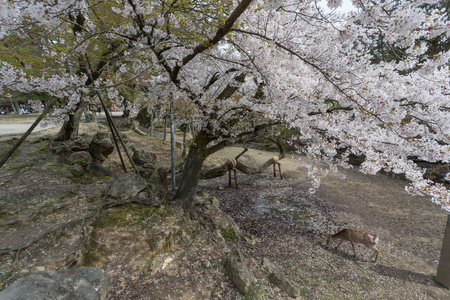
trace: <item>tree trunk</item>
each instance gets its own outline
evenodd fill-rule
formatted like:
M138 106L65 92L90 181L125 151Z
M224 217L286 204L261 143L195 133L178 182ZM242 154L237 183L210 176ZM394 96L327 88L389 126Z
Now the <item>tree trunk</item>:
M65 121L59 133L58 134L58 140L63 141L70 140L75 138L78 136L80 120L86 105L84 101L82 99L81 101L77 108L76 109L75 113L71 114L69 114L69 120Z
M187 151L186 143L187 127L186 125L184 128L183 137L183 141L182 156L184 159L186 156L186 149Z
M190 146L179 187L175 195L174 200L182 202L185 208L191 208L194 204L197 186L200 178L202 166L205 159L207 155L206 152L207 146L210 141L210 139L204 131L200 131L196 136L193 142Z
M166 139L166 133L167 129L166 131L167 121L167 115L166 113L164 117L164 121L163 136L163 140L165 143Z
M10 101L12 106L15 113L16 114L20 113L19 112L19 105L17 100L12 100Z

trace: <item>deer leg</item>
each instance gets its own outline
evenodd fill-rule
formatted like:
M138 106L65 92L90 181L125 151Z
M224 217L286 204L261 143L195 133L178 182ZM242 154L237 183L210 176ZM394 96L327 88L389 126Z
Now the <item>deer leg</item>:
M351 240L350 242L351 243L353 250L355 258L356 257L356 253L354 244Z
M378 257L379 251L376 247L371 248L375 251L374 252L371 257L371 259L374 255L375 256L375 260L373 262L375 263L376 262Z
M342 243L344 239L341 239L341 240L335 249L338 249L339 247Z

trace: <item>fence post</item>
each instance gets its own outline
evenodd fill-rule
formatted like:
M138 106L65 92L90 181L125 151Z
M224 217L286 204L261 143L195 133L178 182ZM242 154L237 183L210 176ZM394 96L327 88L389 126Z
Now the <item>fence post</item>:
M447 222L444 236L439 264L437 272L436 281L441 284L447 288L450 288L450 213L447 218Z

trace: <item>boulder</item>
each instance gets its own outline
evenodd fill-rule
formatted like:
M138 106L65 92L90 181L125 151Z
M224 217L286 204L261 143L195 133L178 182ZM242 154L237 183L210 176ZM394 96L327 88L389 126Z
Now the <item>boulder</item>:
M89 149L89 145L91 141L92 140L88 137L81 137L81 136L73 140L68 141L68 145L74 152L83 151L88 151Z
M247 265L246 260L242 252L236 249L226 258L226 268L228 272L229 277L239 290L243 293L247 293L252 285L254 284L255 280L253 273Z
M81 176L85 173L85 169L80 165L78 164L74 164L76 165L71 166L69 170L70 170L71 174L76 177L80 177Z
M111 141L110 136L111 136L109 132L103 132L101 131L96 134L92 140L89 145L89 151L95 161L102 163L114 150L114 146Z
M114 146L110 140L106 139L101 140L95 139L90 143L89 147L89 151L93 158L97 161L102 162L107 159L107 158L114 150Z
M69 159L73 164L77 164L81 166L83 168L85 168L91 164L93 160L91 155L86 151L80 151L78 152L74 152L69 155Z
M70 269L61 271L33 274L16 281L0 293L0 300L55 300L60 299L81 300L101 300L106 299L107 287L108 280L106 272L101 269L90 267L82 267L84 268Z
M286 277L283 271L279 268L267 258L263 258L263 260L262 264L264 269L269 273L268 277L269 281L276 285L279 288L283 291L287 293L290 297L295 298L299 297L300 295L300 291L294 286L292 284Z
M144 165L148 164L151 166L153 166L157 160L157 158L156 154L139 149L136 149L133 154L132 160L138 165Z
M140 192L147 188L147 184L146 180L139 175L134 173L127 173L125 174L120 174L116 176L111 182L106 194L107 197L119 199L125 199L137 196Z

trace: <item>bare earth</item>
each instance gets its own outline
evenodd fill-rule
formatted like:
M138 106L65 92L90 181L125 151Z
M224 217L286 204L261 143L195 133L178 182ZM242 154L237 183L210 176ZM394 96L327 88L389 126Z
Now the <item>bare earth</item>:
M160 208L151 208L133 204L104 211L87 227L90 232L91 243L81 264L105 268L110 276L108 299L291 299L269 281L261 266L262 257L266 257L283 269L287 277L300 291L302 299L450 299L450 291L434 283L447 216L445 212L425 198L412 197L404 191L405 182L383 175L369 176L352 169L340 171L347 177L344 181L339 174L329 174L314 195L309 194L310 182L304 164L305 158L288 157L281 161L284 180L274 178L270 168L260 175L238 174L240 189L228 188L228 177L200 181L199 192L217 197L220 201L221 209L231 215L247 236L253 236L255 243L243 238L227 237L225 243L216 241L209 226L187 218L177 205ZM104 192L111 178L92 176L74 179L61 159L54 155L38 137L49 133L45 131L34 135L0 171L0 250L27 240L61 224L87 215L101 203ZM4 288L17 279L34 272L64 269L83 239L83 223L79 222L50 233L19 252L6 253L0 256L0 289ZM371 232L380 236L380 255L377 264L368 261L372 251L357 245L357 256L353 257L350 244L344 243L338 251L324 246L327 235L345 227L350 227ZM228 277L224 264L225 257L235 246L248 255L248 262L258 280L248 295L239 293ZM131 132L125 134L137 145L158 154L162 165L168 165L168 144L151 138L143 138ZM164 252L149 255L152 236L162 231L174 232L172 240ZM241 159L258 164L276 154L251 148ZM217 163L224 157L235 157L243 148L230 147L208 159L208 163ZM7 137L0 140L0 157L13 142ZM115 161L118 156L114 153L109 167L120 172ZM271 201L279 202L278 211L268 209ZM13 224L4 223L21 216L24 221ZM94 128L83 127L86 132Z

